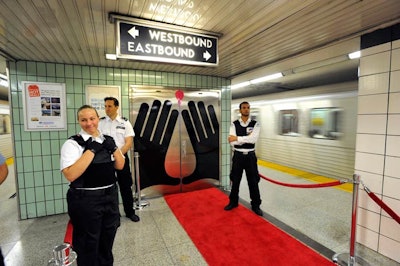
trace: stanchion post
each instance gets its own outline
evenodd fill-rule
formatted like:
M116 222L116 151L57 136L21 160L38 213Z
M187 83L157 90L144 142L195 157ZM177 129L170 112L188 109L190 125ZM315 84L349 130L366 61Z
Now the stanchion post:
M144 202L141 198L140 175L139 166L139 154L138 152L134 152L135 172L135 181L137 194L136 201L134 205L134 208L138 210L143 208L149 205L149 202L145 201Z
M353 189L352 212L351 223L350 246L350 253L343 253L335 254L332 259L336 264L344 266L351 266L358 265L369 266L370 264L362 258L355 255L356 235L357 218L358 198L359 187L360 181L360 176L354 173L353 178Z

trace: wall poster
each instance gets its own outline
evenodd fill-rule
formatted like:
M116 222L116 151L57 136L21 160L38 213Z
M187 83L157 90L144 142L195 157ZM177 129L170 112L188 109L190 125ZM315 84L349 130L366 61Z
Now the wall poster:
M24 125L25 131L38 131L61 130L66 130L67 128L66 103L65 84L60 83L34 82L22 81L23 91Z
M86 88L86 104L90 105L96 109L100 117L102 117L106 115L105 113L104 100L105 97L113 97L117 98L120 104L120 111L121 109L121 97L120 86L100 85L87 85Z

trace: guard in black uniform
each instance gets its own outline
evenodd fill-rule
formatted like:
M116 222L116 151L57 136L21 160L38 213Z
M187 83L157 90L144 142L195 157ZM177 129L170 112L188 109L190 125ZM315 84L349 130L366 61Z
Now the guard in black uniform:
M258 122L250 118L250 106L248 102L242 102L239 106L241 118L233 122L230 129L230 133L228 140L235 151L232 160L232 167L230 177L232 184L231 192L229 198L230 200L228 205L224 209L228 211L238 207L239 197L239 188L243 173L245 169L250 194L252 210L258 215L263 216L262 210L260 209L261 201L258 183L260 180L257 163L257 158L255 152L255 144L258 139L260 131L260 126Z
M78 265L113 265L113 259L112 248L117 230L120 224L120 216L118 202L118 190L115 169L122 169L124 165L124 157L111 136L103 135L98 129L99 117L97 112L92 106L84 105L77 111L78 121L82 129L79 134L69 138L62 146L60 164L62 173L70 183L70 188L67 193L68 211L73 228L72 246L78 255L77 260Z

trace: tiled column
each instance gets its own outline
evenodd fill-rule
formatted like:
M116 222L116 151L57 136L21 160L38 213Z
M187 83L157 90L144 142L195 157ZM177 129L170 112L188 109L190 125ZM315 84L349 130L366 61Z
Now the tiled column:
M398 214L400 213L400 79L400 40L394 38L393 27L385 33L385 37L389 36L390 41L368 47L362 50L360 62L359 96L358 107L358 117L355 170L360 176L363 183L387 205ZM400 263L400 225L364 192L360 191L357 224L357 242L375 251ZM368 37L374 41L382 36L382 30L377 34L371 33Z

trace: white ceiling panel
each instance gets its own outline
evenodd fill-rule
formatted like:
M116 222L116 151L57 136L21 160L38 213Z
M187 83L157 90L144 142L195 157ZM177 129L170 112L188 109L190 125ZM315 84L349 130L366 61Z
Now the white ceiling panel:
M282 62L308 53L314 61L320 58L311 55L325 49L335 57L338 51L329 51L339 43L354 39L373 30L400 22L400 1L396 0L229 0L0 0L0 55L10 60L31 60L36 61L134 69L141 69L218 76L238 80L242 76L247 76L259 68L265 69ZM111 13L212 32L220 34L219 43L219 65L214 67L195 66L163 63L155 63L122 59L111 61L105 59L105 53L116 53L115 26L108 18ZM343 54L349 52L344 49Z

